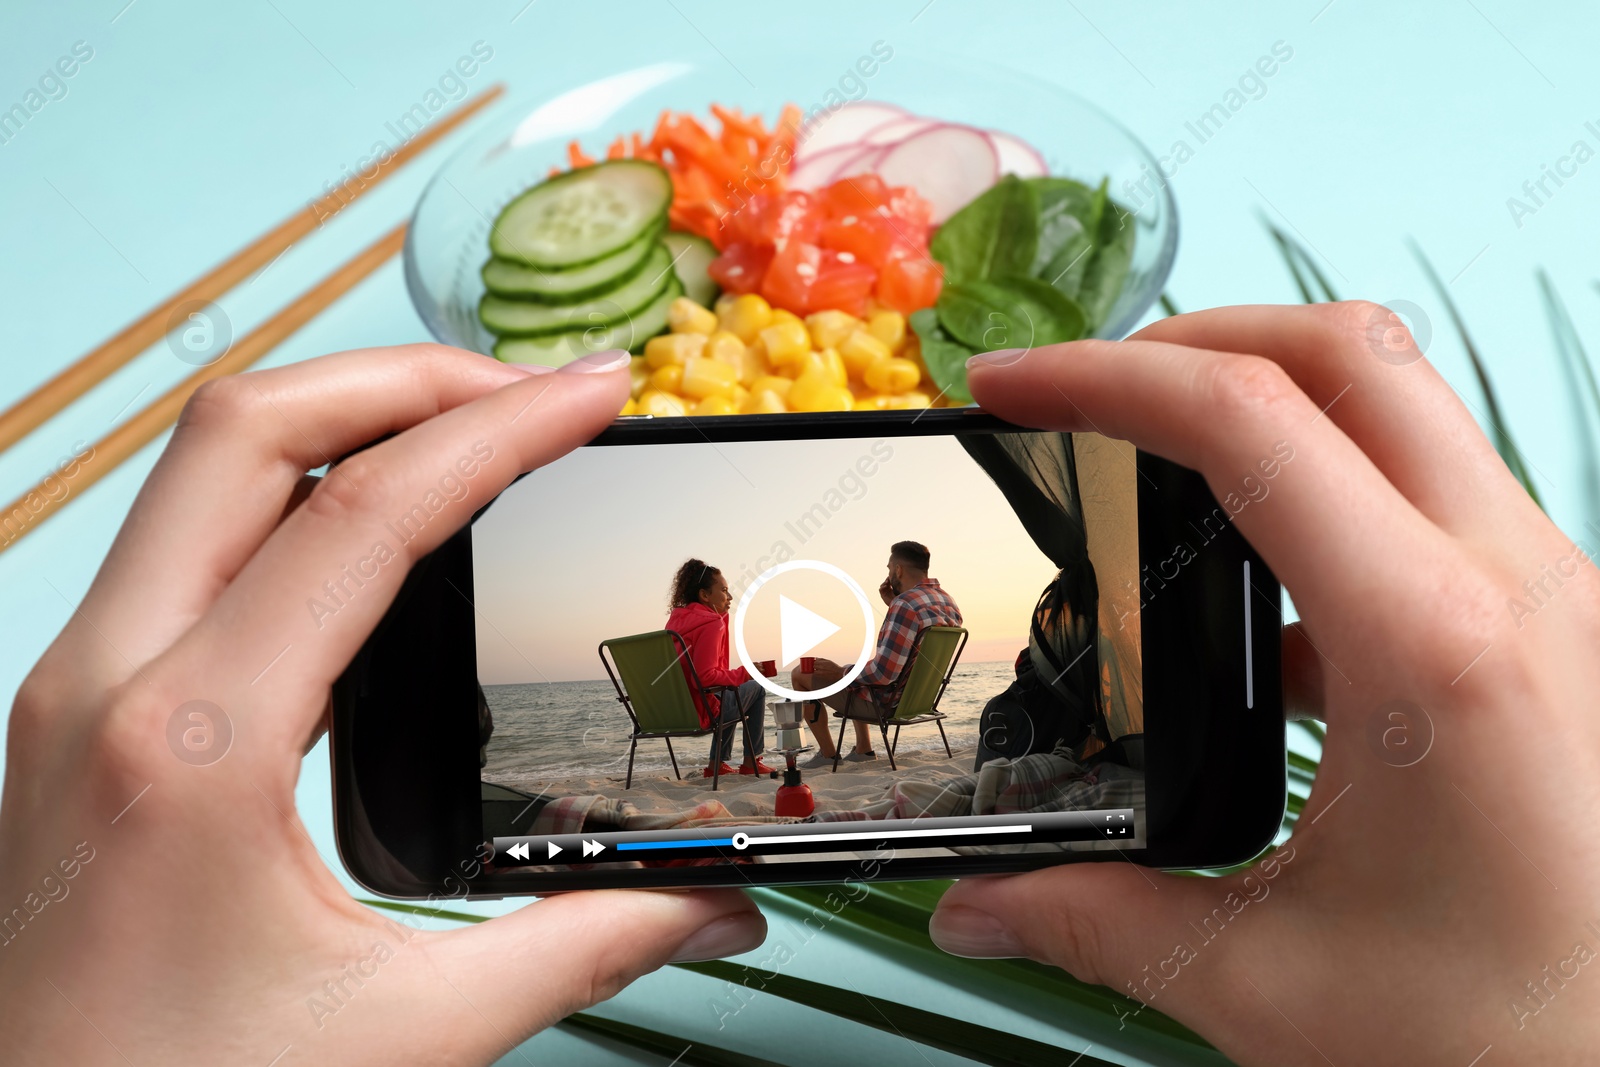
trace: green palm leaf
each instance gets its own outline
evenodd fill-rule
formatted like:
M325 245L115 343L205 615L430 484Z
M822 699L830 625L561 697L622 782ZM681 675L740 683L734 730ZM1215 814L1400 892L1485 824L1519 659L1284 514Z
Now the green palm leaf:
M835 1016L887 1032L985 1064L1024 1067L1059 1067L1063 1052L1059 1047L850 989L720 960L681 964L681 968L821 1010ZM1076 1062L1089 1067L1116 1067L1112 1062L1084 1054Z
M1586 395L1592 411L1584 410L1580 399L1579 428L1585 446L1581 449L1586 469L1591 516L1600 519L1600 459L1597 454L1594 431L1590 424L1591 417L1600 421L1600 388L1591 362L1565 306L1546 272L1540 268L1536 276L1556 347L1576 396L1584 395L1579 389L1580 385L1586 387Z
M1485 400L1491 433L1497 450L1509 468L1540 507L1544 506L1522 454L1515 444L1504 416L1495 390L1490 380L1485 363L1447 287L1419 246L1412 242L1411 246L1461 339Z
M585 1013L574 1013L556 1025L563 1028L596 1034L634 1048L671 1058L672 1064L684 1067L785 1067L778 1062L710 1045L628 1023Z

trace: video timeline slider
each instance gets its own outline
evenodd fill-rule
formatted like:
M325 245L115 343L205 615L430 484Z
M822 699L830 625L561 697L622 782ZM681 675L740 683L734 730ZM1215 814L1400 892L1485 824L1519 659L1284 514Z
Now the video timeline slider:
M667 859L712 858L735 859L781 854L874 851L887 846L933 848L1113 841L1132 847L1140 846L1133 808L1018 815L799 823L683 830L598 833L494 838L495 863L500 866L585 864Z

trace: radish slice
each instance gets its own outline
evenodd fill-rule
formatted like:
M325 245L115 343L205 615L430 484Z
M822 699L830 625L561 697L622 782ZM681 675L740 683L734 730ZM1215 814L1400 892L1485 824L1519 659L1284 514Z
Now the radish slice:
M1022 140L1010 134L991 130L987 134L992 143L999 161L999 169L1002 174L1011 173L1023 178L1045 176L1048 172L1048 167L1039 152Z
M835 182L845 178L876 171L878 165L893 146L865 146L858 149L856 154L843 162L832 174L830 181Z
M808 129L802 126L796 153L797 158L803 159L827 149L859 141L866 132L890 120L905 117L907 113L899 107L873 102L860 102L843 105L831 114L821 117Z
M912 135L941 124L939 120L910 116L902 116L883 123L866 132L859 140L864 145L892 145Z
M970 127L951 124L940 124L891 146L876 167L877 174L890 186L911 186L933 207L932 222L941 222L993 185L1000 174L997 149L986 134Z
M821 188L831 183L835 174L841 166L862 153L862 146L856 142L833 147L807 156L796 164L787 179L787 186L794 189L807 190Z

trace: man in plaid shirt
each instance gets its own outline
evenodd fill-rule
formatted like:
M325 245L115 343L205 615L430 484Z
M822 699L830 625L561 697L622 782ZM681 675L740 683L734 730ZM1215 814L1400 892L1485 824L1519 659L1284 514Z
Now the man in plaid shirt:
M879 631L875 656L864 668L857 681L845 690L821 699L823 703L855 721L856 750L843 758L854 763L875 759L869 726L897 707L900 696L899 681L922 630L934 625L961 626L963 620L958 606L935 579L929 578L930 552L925 546L912 540L893 544L888 562L888 575L878 590L889 610ZM801 692L833 685L849 668L818 657L813 673L792 672L790 687ZM806 766L819 766L833 763L836 746L830 734L828 721L820 709L807 715L820 752Z

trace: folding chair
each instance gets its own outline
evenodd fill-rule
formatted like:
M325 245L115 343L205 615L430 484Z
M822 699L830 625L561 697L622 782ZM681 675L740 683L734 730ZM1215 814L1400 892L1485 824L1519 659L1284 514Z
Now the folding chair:
M840 720L839 734L833 766L836 773L843 751L846 722L859 720L878 723L892 770L897 770L894 755L901 727L934 721L938 727L948 758L954 758L941 722L947 715L938 710L938 704L950 680L968 637L968 631L964 627L930 626L920 632L911 656L895 682L869 686L872 716L835 710ZM901 698L894 708L886 709L878 701L878 695L899 686ZM894 727L893 741L888 733L890 725Z
M625 789L631 788L631 778L638 741L659 738L665 740L676 778L682 778L671 742L674 737L703 737L719 729L714 720L721 707L721 694L735 687L702 685L683 639L676 631L661 630L602 641L597 650L622 704L633 723ZM698 692L713 717L713 726L701 726L693 693ZM721 759L713 762L712 790L719 788ZM749 723L741 707L740 720L748 734ZM721 728L732 730L736 724L730 722Z

